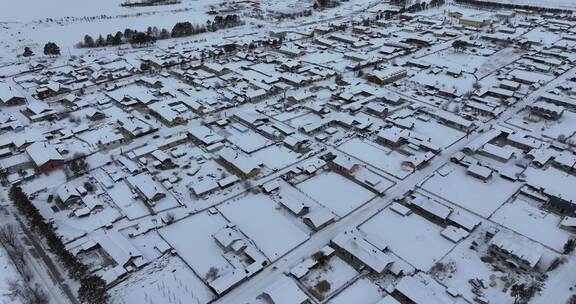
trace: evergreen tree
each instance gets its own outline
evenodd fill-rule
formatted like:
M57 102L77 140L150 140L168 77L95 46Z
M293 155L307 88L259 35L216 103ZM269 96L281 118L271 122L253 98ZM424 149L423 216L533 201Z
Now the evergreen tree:
M156 42L156 38L151 36L146 33L141 32L137 32L133 34L131 39L130 42L132 44L141 45L148 44L152 44Z
M170 38L170 33L167 29L163 28L160 33L159 38L160 39L166 39Z
M89 35L85 35L84 39L84 43L83 43L85 47L90 47L90 48L95 46L95 43L93 38Z
M106 292L106 282L100 277L95 275L91 275L84 278L80 280L80 286L78 290L78 296L79 300L83 303L94 304L107 304L108 296Z
M128 40L130 40L131 39L133 34L134 34L134 31L128 28L126 29L125 29L124 33L124 37Z
M96 46L101 47L106 45L106 42L102 35L100 35L96 41Z
M34 55L33 51L28 47L25 47L24 50L23 56L26 57L30 57Z
M121 44L122 43L123 33L119 31L118 31L114 36L112 40L112 45L114 45L116 46Z
M44 47L44 54L47 55L60 55L60 50L58 46L54 43L52 42L48 42Z
M192 35L193 31L193 27L191 23L189 22L179 22L174 25L174 26L171 33L172 37L181 37L188 36Z

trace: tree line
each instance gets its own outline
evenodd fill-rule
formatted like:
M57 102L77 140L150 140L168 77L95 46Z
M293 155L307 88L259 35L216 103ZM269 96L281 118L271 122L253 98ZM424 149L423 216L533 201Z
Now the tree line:
M90 48L112 46L117 46L123 44L128 43L134 46L138 46L154 44L158 40L173 38L185 37L207 32L216 31L220 29L232 27L240 25L241 21L239 15L228 15L226 16L215 16L213 21L208 20L206 24L193 24L189 22L179 22L174 25L171 31L165 28L159 29L156 27L148 27L146 31L139 31L127 28L123 32L119 31L114 34L108 34L105 38L102 34L95 39L89 35L85 35L83 40L76 45L79 47Z
M28 196L20 187L12 186L9 193L10 198L20 213L26 217L31 228L45 239L50 251L58 257L68 272L69 277L80 281L80 286L78 292L79 299L82 303L99 304L103 304L107 302L108 296L106 290L106 283L101 277L88 273L88 267L78 260L71 252L67 250L60 236L57 235L53 226L45 220L38 210L29 199Z
M501 9L519 9L540 12L554 13L567 14L571 15L573 12L569 10L536 6L523 4L519 4L499 2L482 0L454 0L458 4L462 4L478 6L486 8Z
M179 0L145 0L143 1L135 1L137 2L126 1L120 4L121 6L126 7L141 7L150 6L169 5L178 4L182 2Z

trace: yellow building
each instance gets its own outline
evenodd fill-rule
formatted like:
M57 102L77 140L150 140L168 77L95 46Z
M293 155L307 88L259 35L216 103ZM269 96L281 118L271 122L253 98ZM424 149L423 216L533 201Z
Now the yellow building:
M469 17L462 17L458 19L461 26L462 25L468 27L480 28L486 26L490 24L490 20L481 19L477 18Z
M459 18L463 17L463 14L459 12L455 11L449 11L448 13L448 17L455 18Z

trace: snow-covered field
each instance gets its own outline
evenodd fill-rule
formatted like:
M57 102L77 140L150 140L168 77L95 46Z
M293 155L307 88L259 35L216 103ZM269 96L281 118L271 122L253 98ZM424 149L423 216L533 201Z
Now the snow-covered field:
M308 239L308 235L276 209L276 203L268 197L264 195L256 195L254 196L247 196L237 200L228 202L218 207L226 218L239 227L242 232L255 242L258 248L273 262L291 250L295 247Z
M146 303L169 303L173 304L188 303L207 303L214 298L213 294L179 257L165 256L153 262L136 275L132 276L127 280L114 287L110 292L113 304Z
M360 278L343 291L337 295L328 302L326 303L333 304L363 303L377 303L382 297L382 293L379 287L366 278Z
M329 291L322 293L323 292L318 293L324 298L331 296L335 292L347 283L356 277L359 273L352 267L343 260L336 256L334 256L328 261L327 265L310 271L306 276L301 279L302 284L309 290L317 290L316 286L320 282L326 280L330 285Z
M229 223L219 214L211 215L207 212L203 212L166 227L159 232L167 242L175 249L178 254L198 275L202 276L207 274L211 267L215 267L222 273L231 270L232 266L222 255L222 250L211 236L224 227Z
M385 147L379 146L376 143L368 142L355 138L338 147L339 150L365 162L397 178L404 179L412 172L404 169L401 164L407 157L396 151L386 149Z
M560 228L559 225L562 219L557 215L547 212L524 200L517 199L509 203L504 204L501 208L492 215L491 219L496 222L501 224L506 227L561 252L566 241L571 238L572 233ZM538 230L533 228L538 226Z
M450 172L444 176L438 172L422 184L422 188L427 191L447 200L453 204L457 205L475 213L485 217L489 216L495 211L514 194L521 185L513 183L498 176L494 176L489 180L484 182L467 174L463 168L455 168L450 165L446 165L441 171ZM477 195L473 193L482 193L482 195Z
M343 217L369 200L374 197L373 193L362 187L354 183L352 183L344 177L338 174L332 172L328 172L309 179L297 185L298 188L327 208L331 209L336 215Z
M95 17L104 15L108 16L131 15L169 11L191 7L198 7L217 4L219 0L182 0L180 4L160 6L130 8L119 5L125 0L103 0L99 1L85 0L54 0L50 1L34 0L22 0L20 1L11 1L9 5L4 5L0 13L0 21L11 22L24 22L49 19L48 18L57 20L62 19L80 19L84 17Z
M444 228L437 225L416 214L405 216L400 215L388 208L387 208L360 226L360 230L378 237L386 242L392 252L401 257L416 268L426 272L429 269L446 254L453 248L454 244L443 237L440 233ZM420 250L425 247L427 250Z
M299 154L285 147L273 145L258 151L252 154L263 162L265 166L269 168L274 170L278 170L286 167L296 162L298 159Z

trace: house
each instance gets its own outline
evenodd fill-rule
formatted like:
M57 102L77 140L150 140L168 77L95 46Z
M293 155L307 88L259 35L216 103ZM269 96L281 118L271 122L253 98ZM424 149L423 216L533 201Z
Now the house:
M245 248L245 246L241 247L236 247L234 243L238 241L242 241L242 235L233 227L224 227L218 231L214 234L212 236L217 243L227 252L232 251L236 252L241 251Z
M110 266L103 268L99 271L100 276L106 281L107 286L111 286L126 277L127 273L141 268L149 262L136 247L129 242L123 234L115 230L99 229L84 237L76 240L65 245L69 251L76 256L84 252L96 250L103 250L110 259Z
M312 303L309 299L307 295L298 287L294 281L288 278L284 277L266 286L258 297L258 298L263 299L266 303L275 304L307 304Z
M380 85L385 85L394 82L403 78L407 76L407 72L405 69L398 67L391 67L384 70L374 70L367 76L367 80L373 83Z
M127 138L133 138L143 136L147 134L151 133L157 130L157 127L151 125L143 120L136 117L123 117L117 120L119 129L125 134Z
M295 47L291 47L286 45L284 45L276 51L278 51L278 52L286 55L292 57L297 57L303 54L303 51Z
M463 26L475 28L480 28L488 25L492 22L491 21L487 19L483 19L471 17L466 17L464 16L459 18L459 24Z
M4 105L15 105L22 104L26 102L26 99L24 95L14 88L8 84L6 83L0 83L0 103Z
M377 142L382 145L387 145L393 147L399 147L407 141L408 135L409 132L404 129L401 129L395 126L387 128L380 131L377 136Z
M535 269L542 257L544 252L544 249L542 245L534 242L520 235L505 230L501 230L494 235L490 241L489 248L490 253L504 260L508 264L514 268L526 271Z
M413 170L421 169L425 167L432 160L435 155L433 152L428 151L428 152L411 155L404 160L401 164L404 168L407 168Z
M153 207L157 202L166 197L166 193L163 187L156 181L153 178L149 173L141 173L135 176L131 176L126 179L130 185L140 196L148 205Z
M203 144L207 146L220 142L225 139L209 128L202 125L197 126L192 126L188 131L188 133L192 139L196 144Z
M37 142L32 144L26 148L26 152L32 160L38 171L42 172L46 172L63 166L65 162L63 156L51 145L45 142Z
M106 115L101 111L94 108L88 108L85 112L85 117L92 121L102 120L102 119L106 118Z
M300 135L296 134L292 134L292 135L286 137L283 142L285 146L291 149L296 152L300 153L304 153L309 151L311 142L306 138Z
M218 154L220 162L231 171L243 178L247 178L256 176L260 171L260 167L262 163L251 157L229 148L223 148Z
M449 16L447 17L455 18L459 18L463 17L463 14L459 12L455 11L449 11L447 15Z
M322 207L318 207L314 208L305 215L303 217L303 222L314 231L319 231L321 230L335 221L335 215L326 208Z
M62 203L67 204L80 200L81 196L77 189L73 186L69 184L64 184L57 189L56 194Z
M422 215L431 220L441 224L445 224L447 222L448 218L452 211L450 208L426 196L418 195L409 201L411 207L416 210Z
M491 177L493 172L490 168L477 164L471 164L468 168L467 172L468 174L477 178L480 179L485 182Z
M480 153L489 157L496 159L500 161L505 162L509 161L513 156L515 152L511 149L507 147L501 147L493 144L487 143L481 148Z
M178 106L178 101L174 107L167 102L156 102L158 103L149 104L148 107L151 113L156 117L163 123L168 126L173 126L183 124L187 121L179 112L175 110Z
M291 195L283 195L278 198L278 199L281 205L288 209L290 212L299 217L304 215L308 213L310 209L309 206L301 202L298 198Z
M214 180L209 179L205 179L201 181L195 182L189 186L193 193L198 197L199 197L210 194L219 189L220 185Z
M47 103L40 102L34 101L36 102L29 102L25 109L21 110L23 114L24 114L32 121L39 121L50 117L56 114L56 111L50 107Z
M342 232L333 239L332 239L331 244L346 258L353 264L361 264L378 274L384 273L392 264L394 260L372 244L366 240L359 230L352 228L354 229L349 229Z
M210 73L220 76L224 75L230 72L230 69L229 69L223 65L216 63L204 63L204 66L203 64L202 69Z
M36 94L39 99L43 100L57 95L66 93L70 92L70 89L55 82L51 82L49 83L41 86L36 90Z
M352 161L350 157L346 157L340 156L342 157L337 157L330 162L329 161L329 166L335 171L343 175L351 175L359 169L359 164Z
M542 101L538 101L526 107L531 111L532 114L543 117L543 118L553 120L557 120L564 114L565 108L561 106L556 105L546 102Z
M388 298L395 299L383 303L422 304L458 303L466 303L467 301L461 298L457 299L447 291L450 291L438 283L428 275L422 273L418 273L411 276L405 276L396 284L394 289Z
M269 121L268 117L255 111L249 110L245 111L240 111L234 114L234 117L245 124L254 128L261 126Z
M576 232L576 219L575 217L565 216L560 223L560 228L564 229L573 233Z

